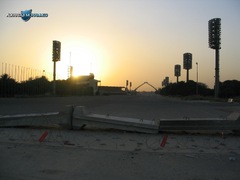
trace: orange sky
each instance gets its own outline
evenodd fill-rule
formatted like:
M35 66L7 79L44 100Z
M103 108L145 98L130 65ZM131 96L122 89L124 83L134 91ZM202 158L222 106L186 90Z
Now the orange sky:
M85 0L54 1L38 0L32 1L4 0L0 2L0 19L1 23L0 44L0 65L8 64L44 70L51 75L53 67L51 59L52 41L57 40L62 42L61 61L57 63L57 77L61 79L67 78L67 67L71 64L74 68L74 75L94 73L96 79L101 80L103 85L124 86L127 79L133 83L133 88L146 81L159 88L165 76L169 76L171 82L175 82L174 71L174 64L180 64L183 68L183 53L188 52L193 53L193 68L190 72L190 79L196 80L196 61L199 65L199 80L212 88L214 81L214 50L208 48L208 20L217 17L222 18L222 48L220 52L220 80L235 79L239 80L240 74L239 68L240 64L239 58L240 26L239 22L240 14L240 2L236 0L203 0L199 1L185 0L172 0L166 1L162 0ZM27 23L20 18L7 18L8 13L17 13L31 8L33 13L48 13L48 18L31 18ZM186 72L182 68L180 80L186 80ZM150 87L144 86L139 90L154 90Z

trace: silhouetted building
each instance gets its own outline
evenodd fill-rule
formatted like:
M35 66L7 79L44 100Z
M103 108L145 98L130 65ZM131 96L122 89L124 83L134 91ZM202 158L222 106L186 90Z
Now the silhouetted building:
M90 75L86 76L82 76L74 77L74 79L73 79L75 84L78 85L86 85L92 88L93 90L93 95L96 95L98 91L98 82L100 82L99 80L95 80L94 78L94 74L90 73Z
M165 78L162 82L162 86L164 87L168 86L169 82L169 77L165 77Z
M94 78L94 74L91 73L91 74L87 76L83 76L73 77L72 79L75 84L79 86L85 86L92 88L93 92L93 95L121 95L126 94L125 87L117 86L98 86L99 80L95 80Z
M125 87L115 86L100 86L99 85L98 90L99 95L122 95L126 94Z

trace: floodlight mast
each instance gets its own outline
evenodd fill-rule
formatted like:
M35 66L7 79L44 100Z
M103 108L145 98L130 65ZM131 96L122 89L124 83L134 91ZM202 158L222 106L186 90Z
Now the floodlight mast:
M189 80L189 70L192 69L192 54L190 53L184 53L183 56L183 65L184 69L188 70L187 71L186 78L186 82L190 81Z
M56 62L59 61L60 61L61 49L61 42L59 41L54 40L53 42L52 55L52 60L54 64L53 69L53 94L55 97L56 93Z
M177 64L177 66L176 64L174 70L175 74L176 78L177 76L177 84L179 81L179 76L181 76L181 65Z
M221 19L219 18L215 18L208 21L209 39L209 48L214 49L215 49L215 89L215 98L218 98L219 96L219 61L219 49L221 49Z

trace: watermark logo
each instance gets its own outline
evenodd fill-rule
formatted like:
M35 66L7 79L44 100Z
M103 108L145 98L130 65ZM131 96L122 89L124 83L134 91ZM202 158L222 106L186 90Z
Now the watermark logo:
M10 18L14 18L21 17L22 20L26 22L30 20L31 17L45 18L48 17L48 13L32 13L32 9L28 10L21 11L21 13L8 13L7 17Z
M21 15L22 21L23 19L26 23L29 19L30 20L32 12L32 9L28 10L22 11L21 12L22 17Z

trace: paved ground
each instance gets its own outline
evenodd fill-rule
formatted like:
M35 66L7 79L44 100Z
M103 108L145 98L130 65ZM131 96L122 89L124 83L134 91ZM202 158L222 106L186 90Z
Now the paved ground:
M118 116L149 119L172 118L181 118L185 117L200 118L225 118L231 113L235 111L240 113L240 107L239 103L226 103L218 102L196 101L184 101L174 98L168 98L156 95L150 96L93 96L85 97L87 96L79 97L59 97L53 98L54 97L45 98L20 98L0 99L0 115L20 114L25 113L32 113L53 112L60 111L64 110L65 106L70 104L77 105L82 105L87 107L91 111L95 113L104 114L108 114Z
M225 179L240 179L240 142L239 136L234 136L230 134L159 134L155 135L151 134L131 133L120 131L102 131L98 130L72 131L52 129L33 129L27 128L23 129L5 128L0 128L0 179L6 180L39 179L192 179L212 179L216 180ZM233 103L221 103L190 101L186 101L158 96L99 96L95 97L64 97L52 98L0 99L0 115L46 112L51 112L63 110L67 104L85 105L94 113L104 113L113 115L151 119L158 118L206 117L219 117L226 118L233 112L239 112L239 104ZM44 140L40 144L39 139L47 130L48 134ZM164 138L167 140L164 148L162 145Z
M34 129L1 129L0 136L0 180L11 179L79 179L177 179L220 179L240 179L240 145L238 136L216 134L212 135L200 135L168 134L167 142L164 147L161 146L163 138L166 134L160 134L156 135L148 134L129 133L120 131L70 131L56 130ZM48 131L48 135L43 142L39 143L39 139L45 131Z

